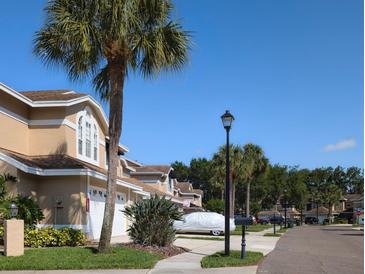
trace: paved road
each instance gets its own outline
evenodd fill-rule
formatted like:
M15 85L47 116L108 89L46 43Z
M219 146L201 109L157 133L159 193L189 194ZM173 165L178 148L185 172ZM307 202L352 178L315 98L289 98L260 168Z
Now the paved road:
M279 240L275 248L260 264L257 271L258 274L315 274L319 273L338 274L351 274L364 273L364 251L363 246L364 242L363 231L358 231L354 230L350 227L340 226L304 226L291 229Z

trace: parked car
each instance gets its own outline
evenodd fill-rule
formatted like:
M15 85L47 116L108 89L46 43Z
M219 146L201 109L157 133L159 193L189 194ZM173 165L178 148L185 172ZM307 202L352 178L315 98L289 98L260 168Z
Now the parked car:
M318 224L318 219L315 217L305 217L305 224Z
M257 220L256 220L255 216L250 215L249 218L251 219L251 223L254 225L257 224ZM236 218L240 218L245 215L239 214L235 214L234 216L234 220L238 219Z
M174 222L174 227L177 232L193 232L206 233L210 233L215 236L223 234L225 229L225 217L221 214L213 212L195 212L189 214L183 215L182 220ZM234 219L230 218L230 231L234 231L236 227L234 223Z
M257 224L265 224L263 225L268 224L270 223L270 217L258 217L257 220Z
M270 223L272 224L281 225L283 224L285 220L284 217L280 216L272 216L270 219Z

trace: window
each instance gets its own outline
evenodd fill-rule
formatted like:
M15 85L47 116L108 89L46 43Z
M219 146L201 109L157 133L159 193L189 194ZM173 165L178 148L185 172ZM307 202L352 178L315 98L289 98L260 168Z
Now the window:
M82 127L83 121L83 117L80 117L78 121L78 152L81 156L83 153L83 125Z
M94 131L93 140L93 153L94 161L97 161L98 155L97 156L98 152L98 142L97 129L95 125L94 124L93 133Z
M99 147L98 128L95 119L92 117L90 109L88 107L83 111L79 111L77 118L78 123L77 130L77 148L78 158L82 159L82 160L91 162L98 165L98 145Z
M86 147L86 157L90 158L91 156L91 124L88 122L86 122L86 143L85 141Z

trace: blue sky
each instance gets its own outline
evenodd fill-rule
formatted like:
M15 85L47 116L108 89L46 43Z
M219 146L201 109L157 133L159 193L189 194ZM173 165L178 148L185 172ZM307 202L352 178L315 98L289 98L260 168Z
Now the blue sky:
M123 133L121 142L130 148L129 157L147 164L169 163L178 160L188 163L192 157L210 157L225 140L225 134L219 117L227 108L237 117L230 135L233 143L240 144L252 142L261 146L272 163L277 163L311 168L323 166L363 166L364 136L363 59L363 2L359 0L305 0L249 1L233 0L228 2L204 0L194 1L176 0L175 16L179 18L186 29L193 31L194 44L190 62L181 73L161 75L158 79L146 81L137 76L131 76L126 83ZM0 81L18 90L57 89L67 88L96 95L88 83L71 83L62 69L45 67L32 53L32 41L34 33L43 23L45 1L23 1L1 1L0 34L3 40L0 44Z

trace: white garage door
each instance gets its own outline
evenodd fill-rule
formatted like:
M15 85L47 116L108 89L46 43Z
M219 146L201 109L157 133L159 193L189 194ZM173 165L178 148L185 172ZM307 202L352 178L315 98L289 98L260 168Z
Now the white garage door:
M91 239L99 239L100 237L103 219L104 214L105 202L105 190L95 187L91 187L89 193L89 231ZM124 206L126 201L126 197L124 193L117 192L116 202L114 216L113 225L112 236L118 236L126 234L126 219L123 212Z

